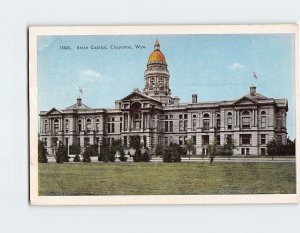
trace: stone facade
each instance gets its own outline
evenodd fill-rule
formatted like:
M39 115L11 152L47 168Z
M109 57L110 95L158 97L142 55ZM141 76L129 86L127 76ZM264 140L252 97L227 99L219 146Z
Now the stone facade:
M198 102L197 95L193 93L191 103L185 104L180 103L179 98L171 96L171 91L169 87L169 81L170 77L165 57L160 50L160 43L156 41L154 49L148 60L145 76L145 86L143 92L136 89L125 98L115 101L115 109L103 109L99 108L93 109L82 103L81 97L77 98L77 103L63 110L54 109L40 112L40 139L44 141L49 154L55 154L59 140L66 145L79 143L82 150L88 145L94 144L101 145L105 139L110 145L113 140L121 139L125 146L129 144L130 136L139 135L142 142L153 152L158 144L167 144L173 142L183 146L190 138L194 144L196 149L196 154L206 154L208 145L214 141L223 146L227 137L233 137L238 149L234 151L234 155L263 155L267 153L266 145L270 140L275 139L285 144L287 140L286 118L288 109L288 99L277 99L265 97L257 92L255 86L251 86L249 93L235 100L208 102Z

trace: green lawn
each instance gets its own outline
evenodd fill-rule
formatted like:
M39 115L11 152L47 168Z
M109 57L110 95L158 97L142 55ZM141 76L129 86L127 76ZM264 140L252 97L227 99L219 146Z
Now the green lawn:
M179 163L175 164L157 163L124 163L88 163L56 164L52 163L44 164L39 164L39 195L144 195L151 194L153 195L160 194L166 195L187 194L289 194L296 193L295 163L215 163L211 165L207 163L195 162Z

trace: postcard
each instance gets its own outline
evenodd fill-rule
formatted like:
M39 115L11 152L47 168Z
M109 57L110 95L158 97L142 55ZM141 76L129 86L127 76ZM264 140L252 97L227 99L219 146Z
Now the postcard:
M30 142L30 201L32 205L118 205L141 204L226 204L249 203L296 203L300 202L299 187L299 142L295 140L299 135L299 25L283 24L279 25L184 25L138 26L29 26L29 88Z

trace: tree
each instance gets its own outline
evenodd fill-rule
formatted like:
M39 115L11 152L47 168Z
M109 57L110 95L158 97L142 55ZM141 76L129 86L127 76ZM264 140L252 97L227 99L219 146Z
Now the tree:
M95 147L91 146L87 146L83 154L83 157L82 162L91 162L91 158L90 157L98 156L97 155L97 149L96 151Z
M38 162L41 163L46 163L48 162L47 155L47 149L45 148L44 141L43 143L40 139L38 142Z
M130 147L132 147L134 149L140 149L141 147L140 136L138 135L132 135L134 136L130 136Z
M77 155L78 154L79 156L80 152L80 145L77 143L75 143L69 146L69 154L73 155L73 154Z
M278 152L278 146L274 138L273 140L268 142L267 147L267 151L268 155L271 155L272 157L272 161L273 159L275 154L276 155Z
M120 161L127 161L128 158L126 156L124 150L124 148L122 148L120 154L120 158L119 156Z
M133 157L133 161L136 162L141 162L141 157L142 153L141 155L141 149L139 148L137 148L135 152L135 155Z
M210 161L210 164L212 164L215 157L218 153L218 146L215 139L214 139L211 145L210 143L208 146L208 153Z
M158 144L155 149L155 152L156 156L162 156L164 152L164 147L160 144Z
M59 145L56 155L56 162L58 163L69 162L68 151L67 147L60 142Z
M194 148L195 148L193 143L191 139L188 139L186 144L185 145L185 149L187 150L189 158L190 160L190 152L194 150Z
M181 156L184 152L184 149L177 144L175 143L169 143L171 144L166 147L165 147L163 155L163 162L169 163L174 162L181 162Z
M224 145L222 149L223 149L222 152L229 157L227 158L230 159L230 158L233 154L234 153L234 149L237 149L237 145L236 147L234 140L230 137L227 137Z

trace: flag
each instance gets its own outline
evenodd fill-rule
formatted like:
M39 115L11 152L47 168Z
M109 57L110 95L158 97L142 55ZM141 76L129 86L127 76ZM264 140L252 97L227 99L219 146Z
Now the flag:
M256 72L253 72L253 76L256 80L257 78Z
M81 87L80 86L79 91L82 95L83 93L83 91Z

